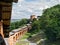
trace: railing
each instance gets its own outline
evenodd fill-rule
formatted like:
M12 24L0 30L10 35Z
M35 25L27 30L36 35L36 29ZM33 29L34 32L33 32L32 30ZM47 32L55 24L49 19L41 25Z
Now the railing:
M0 24L0 36L1 34L4 39L3 28L3 21L1 19Z
M5 41L4 40L3 28L3 21L1 19L0 24L0 45L6 45Z

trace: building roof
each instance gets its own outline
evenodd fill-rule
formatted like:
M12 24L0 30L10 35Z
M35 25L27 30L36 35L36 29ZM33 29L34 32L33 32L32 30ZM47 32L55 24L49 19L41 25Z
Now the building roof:
M18 0L0 0L0 21L3 20L3 26L4 36L7 37L8 37L8 35L10 31L9 29L11 16L12 8L12 2L18 2Z
M0 0L0 2L18 2L18 0Z

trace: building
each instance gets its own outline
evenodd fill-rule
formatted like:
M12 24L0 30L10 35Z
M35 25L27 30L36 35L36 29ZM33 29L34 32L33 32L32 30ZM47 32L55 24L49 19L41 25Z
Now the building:
M36 17L35 15L31 15L30 18L31 22L32 21L37 18Z
M19 0L0 0L0 35L2 35L4 37L8 37L9 33L9 28L11 16L12 6L12 2L17 2Z
M32 27L31 28L31 24L28 24L24 25L24 26L17 29L12 30L9 34L9 38L8 39L9 45L14 45L18 39L20 40L23 36L24 35L28 32L29 32Z

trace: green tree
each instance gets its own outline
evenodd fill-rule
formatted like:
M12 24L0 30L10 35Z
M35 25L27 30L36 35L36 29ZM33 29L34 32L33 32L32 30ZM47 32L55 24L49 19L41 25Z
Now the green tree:
M19 28L19 22L17 22L19 21L15 22L15 29Z
M20 23L23 24L23 25L28 23L28 19L21 19Z
M11 23L10 26L10 30L16 29L15 28L15 23Z
M16 29L28 23L29 20L24 18L24 19L19 20L21 21L12 22L10 25L10 30Z
M32 25L32 29L30 31L31 34L35 34L39 32L40 31L40 27L39 20L33 20L31 24Z
M54 41L55 40L58 38L60 38L60 5L56 5L56 6L49 8L45 10L44 10L43 14L40 19L40 28L45 32L47 39Z

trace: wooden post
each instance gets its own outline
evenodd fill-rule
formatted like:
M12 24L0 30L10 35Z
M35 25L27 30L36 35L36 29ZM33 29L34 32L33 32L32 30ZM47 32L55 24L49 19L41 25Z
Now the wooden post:
M3 27L4 37L8 37L9 35L10 30L9 29L10 22L12 9L12 2L17 2L19 0L0 0L0 20L3 20Z
M0 33L4 39L3 28L3 21L1 19L0 26Z

